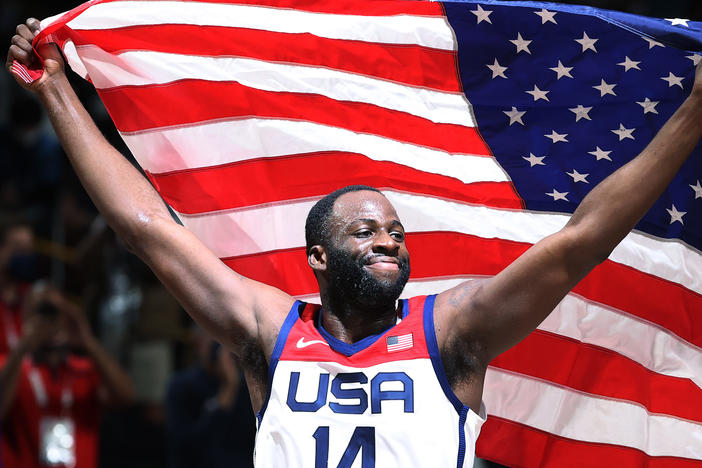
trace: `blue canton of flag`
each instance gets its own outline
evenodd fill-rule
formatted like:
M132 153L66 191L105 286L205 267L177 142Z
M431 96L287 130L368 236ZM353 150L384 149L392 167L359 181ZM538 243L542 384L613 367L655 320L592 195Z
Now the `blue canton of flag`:
M459 43L458 57L464 91L472 105L480 131L502 167L510 177L529 210L572 213L588 192L608 175L637 155L679 106L693 86L695 67L702 57L691 50L700 50L702 42L702 23L681 19L655 19L582 7L530 2L454 2L443 4ZM702 249L702 154L699 146L668 189L636 227L640 231L663 238L679 238L698 250Z

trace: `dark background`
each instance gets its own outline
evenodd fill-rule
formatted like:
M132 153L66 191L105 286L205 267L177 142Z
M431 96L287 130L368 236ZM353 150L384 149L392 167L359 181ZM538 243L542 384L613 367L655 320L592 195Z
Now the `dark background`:
M188 365L193 359L188 343L189 319L141 262L126 251L97 214L68 165L45 117L31 95L22 91L6 72L0 75L0 225L22 218L33 225L37 235L36 249L42 256L41 273L61 286L71 298L85 306L94 329L107 348L120 360L133 377L140 401L135 407L108 415L103 423L101 467L165 467L165 448L163 422L163 393L168 378L176 370ZM702 20L702 0L592 0L566 3L576 3L658 17ZM0 37L7 48L16 25L31 16L41 19L75 7L78 2L2 0L0 7ZM74 76L73 82L86 106L110 141L122 151L128 153L91 86Z

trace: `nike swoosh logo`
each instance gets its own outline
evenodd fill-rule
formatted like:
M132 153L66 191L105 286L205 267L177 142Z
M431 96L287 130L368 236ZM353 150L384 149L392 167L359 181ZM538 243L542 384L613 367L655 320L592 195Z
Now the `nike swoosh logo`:
M296 345L297 348L303 348L316 344L320 344L324 345L329 346L325 341L317 340L313 340L305 342L303 337L301 338L300 338Z

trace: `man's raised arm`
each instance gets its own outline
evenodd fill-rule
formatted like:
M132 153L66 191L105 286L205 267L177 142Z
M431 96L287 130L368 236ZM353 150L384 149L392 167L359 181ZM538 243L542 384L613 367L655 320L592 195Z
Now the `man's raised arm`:
M67 80L61 55L55 46L49 45L39 49L43 59L43 76L28 85L13 74L20 85L36 94L47 111L59 139L84 187L99 210L132 251L145 261L191 315L216 338L238 354L248 344L262 346L263 351L269 355L279 327L293 301L290 296L274 288L240 276L229 269L190 232L173 221L164 203L148 181L113 147L104 138L80 102ZM18 27L8 54L6 68L12 73L13 60L28 66L38 66L39 61L30 44L39 30L39 23L35 18Z
M646 148L634 159L609 176L587 195L563 229L539 242L492 279L478 283L460 285L439 295L436 305L439 340L445 343L457 338L469 339L477 361L483 367L500 353L515 345L539 325L569 291L598 264L606 259L611 252L644 215L669 184L702 137L702 70L698 68L692 92Z

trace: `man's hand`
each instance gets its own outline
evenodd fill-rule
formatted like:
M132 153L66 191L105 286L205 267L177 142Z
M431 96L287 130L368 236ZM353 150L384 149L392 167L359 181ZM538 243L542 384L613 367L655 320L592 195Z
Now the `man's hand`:
M60 76L64 75L64 61L57 47L53 44L43 45L38 48L39 57L35 52L32 46L33 39L40 32L40 22L34 18L29 18L25 23L17 26L16 33L12 38L6 61L6 68L13 76L19 85L30 91L37 92L47 83ZM32 70L41 70L42 74L38 79L29 83L13 70L14 61Z

